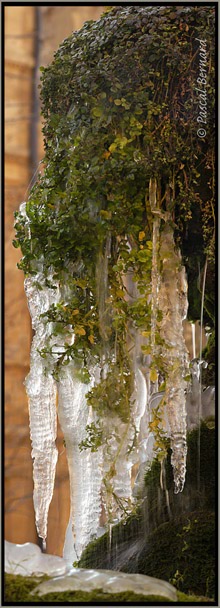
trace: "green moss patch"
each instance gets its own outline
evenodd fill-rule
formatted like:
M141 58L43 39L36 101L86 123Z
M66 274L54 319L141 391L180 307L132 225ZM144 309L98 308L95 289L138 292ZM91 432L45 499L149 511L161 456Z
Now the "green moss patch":
M100 604L112 604L125 603L129 605L135 605L139 603L146 605L150 605L153 603L173 603L166 598L161 596L136 594L129 591L115 594L105 593L100 589L95 590L89 593L81 591L69 591L58 593L50 593L43 596L38 596L37 594L31 595L30 594L39 582L44 580L49 577L36 578L5 574L5 589L4 600L6 604L11 606L15 603L38 603L44 605L51 602L58 604L69 603L73 604L77 603ZM195 602L208 604L212 603L210 599L205 597L189 596L181 592L177 592L178 602L185 603Z
M197 511L181 518L177 521L166 522L160 526L149 536L145 547L138 557L138 572L166 580L172 583L181 591L188 593L200 594L206 596L213 597L215 590L215 526L214 515L209 512L205 512L201 513Z
M86 568L91 567L95 568L118 569L128 572L137 572L169 581L177 587L181 592L199 594L203 596L214 596L215 557L214 536L215 526L214 509L215 487L215 430L202 423L200 430L200 487L198 488L197 472L198 468L198 429L188 433L187 471L185 488L181 494L175 495L173 491L172 470L169 453L165 465L166 481L169 497L169 512L165 493L160 486L160 477L161 467L159 462L155 459L145 478L144 502L134 514L127 520L113 527L111 535L111 547L108 533L89 544L83 553L78 565ZM132 545L134 550L128 558L121 562L119 557L132 549Z

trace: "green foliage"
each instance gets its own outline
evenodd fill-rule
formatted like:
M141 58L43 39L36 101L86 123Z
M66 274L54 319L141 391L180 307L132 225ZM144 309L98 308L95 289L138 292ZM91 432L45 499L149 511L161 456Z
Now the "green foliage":
M100 427L99 422L98 420L97 423L98 424L92 423L91 424L86 426L86 429L87 435L86 439L79 444L79 448L81 452L84 449L90 448L91 452L95 452L102 444L103 440L103 431Z
M99 415L102 414L104 415L112 413L118 414L123 422L129 422L129 403L132 385L131 373L128 364L120 367L117 365L111 363L106 378L87 394L87 401Z
M109 370L107 376L103 372L100 384L89 391L88 400L99 415L117 413L124 423L130 419L130 400L133 384L129 354L134 331L137 327L145 336L151 330L151 308L148 301L151 288L153 216L149 201L149 180L156 177L158 184L158 209L175 230L176 240L182 248L187 269L195 270L189 254L190 242L198 244L197 258L212 260L215 224L214 201L213 155L214 135L214 6L154 6L117 6L104 13L98 22L87 21L82 29L64 40L49 66L41 69L41 95L45 148L44 171L32 189L26 206L27 220L20 212L15 214L16 247L20 246L23 256L19 266L26 275L36 276L41 263L46 284L52 271L54 284L66 289L64 301L52 307L43 315L44 323L52 322L51 338L68 335L68 331L75 332L75 342L71 346L65 341L65 350L54 359L50 338L41 354L53 369L54 376L58 381L63 366L74 360L79 368L80 379L89 383L89 368L96 365ZM198 138L197 131L198 96L195 89L198 75L199 39L209 39L207 74L208 115L205 140ZM122 277L131 271L139 294L135 302L131 301ZM94 428L93 439L87 438L84 447L96 447L97 435ZM163 349L160 334L156 332L155 343ZM201 174L205 175L205 192L201 186ZM150 343L143 352L150 353ZM161 370L161 356L157 367Z
M206 369L202 370L202 380L204 385L207 386L211 385L215 385L215 361L216 357L215 346L215 331L212 331L211 335L208 340L208 342L206 346L203 351L202 355L207 363L208 363L208 367Z
M98 249L105 242L106 234L110 232L113 238L129 235L137 247L139 232L145 230L149 239L151 218L146 218L145 201L147 183L152 175L161 175L165 184L171 182L177 193L173 201L173 214L179 230L188 229L187 213L200 213L201 196L195 192L203 165L210 174L210 195L213 200L212 165L210 160L213 144L213 81L214 63L213 50L214 38L212 34L214 11L213 7L159 7L115 7L97 22L87 22L80 31L75 33L64 41L57 52L51 65L42 69L42 112L45 122L45 171L32 190L27 208L31 241L23 218L16 213L16 244L20 246L24 255L21 266L26 273L36 273L36 262L43 253L45 274L50 266L61 276L62 272L72 275L71 261L75 266L83 261L83 271L93 293L95 286L91 284ZM195 115L198 99L194 89L197 75L199 46L194 39L203 37L210 40L208 83L209 111L206 142L199 140L196 132ZM145 261L145 249L138 254L140 263ZM207 223L207 208L204 216ZM209 205L207 196L204 204Z

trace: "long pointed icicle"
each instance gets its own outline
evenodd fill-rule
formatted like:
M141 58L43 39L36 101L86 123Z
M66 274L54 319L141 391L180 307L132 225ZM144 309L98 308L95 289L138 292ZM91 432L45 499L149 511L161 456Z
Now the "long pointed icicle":
M173 234L173 229L166 223L160 238L160 259L162 266L160 287L158 297L158 305L159 309L162 313L162 320L160 323L160 335L164 340L163 353L162 351L164 369L167 375L165 394L166 409L170 432L172 454L171 458L174 474L175 493L182 491L185 483L187 444L186 443L186 398L185 391L187 384L184 378L188 370L188 352L186 348L183 332L183 326L182 321L186 318L188 305L187 292L187 285L184 267L181 264L181 257L180 252L176 250Z
M76 378L76 372L74 364L69 364L63 371L58 384L59 403L58 410L58 414L60 423L64 436L66 448L70 480L71 509L70 522L68 528L64 551L64 557L73 562L79 558L84 548L97 533L99 526L99 522L101 510L101 498L100 494L102 471L102 453L100 449L94 453L87 449L80 452L79 443L85 439L86 431L86 425L91 423L91 413L87 404L86 397L86 393L91 389L95 374L95 369L92 381L90 385L83 383Z
M29 400L29 409L30 431L32 447L34 492L33 496L37 531L39 536L45 541L47 536L47 524L49 507L52 499L54 486L55 474L58 452L55 444L57 431L56 397L57 393L56 388L56 384L53 378L50 374L45 375L45 366L44 361L38 351L45 347L45 343L48 336L49 327L43 321L40 317L41 313L45 312L50 306L51 290L43 286L43 278L40 272L35 277L25 279L25 290L32 319L32 327L36 331L32 342L30 370L25 382L27 392ZM42 286L41 291L36 287L35 282L39 282ZM54 289L52 298L54 299Z

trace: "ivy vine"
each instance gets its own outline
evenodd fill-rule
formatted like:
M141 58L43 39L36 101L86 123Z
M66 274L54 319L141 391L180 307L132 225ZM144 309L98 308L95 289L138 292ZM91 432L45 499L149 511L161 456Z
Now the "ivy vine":
M104 370L101 382L88 392L88 403L97 411L98 419L107 412L116 412L125 424L129 419L133 381L130 354L134 333L137 328L147 340L142 349L144 356L150 353L151 310L149 302L151 283L153 225L154 216L149 201L149 180L155 178L158 184L157 206L162 218L160 232L168 220L174 229L176 242L183 250L185 265L190 267L192 257L188 255L191 226L195 225L199 235L201 264L207 256L213 263L214 215L214 179L213 166L214 126L214 27L215 11L213 6L115 6L96 22L89 21L62 43L49 66L41 69L41 95L45 149L43 170L29 196L26 208L28 223L21 213L15 213L16 238L13 245L21 248L23 256L18 266L27 275L37 275L40 259L45 279L50 286L65 285L70 295L44 313L44 321L52 323L54 337L72 330L76 337L74 344L65 344L65 352L56 358L53 373L58 380L61 367L73 359L78 363L82 381L89 382L91 366L98 364ZM198 97L197 87L200 39L206 40L208 52L207 73L207 95L208 113L205 139L200 139L197 134ZM102 441L102 431L92 426L87 443L90 447ZM130 273L137 286L137 297L133 300L124 277ZM159 357L152 365L151 382L158 370L166 380ZM54 348L48 342L41 354L46 357ZM163 347L158 329L155 338L158 346ZM203 175L206 183L205 198L203 188Z

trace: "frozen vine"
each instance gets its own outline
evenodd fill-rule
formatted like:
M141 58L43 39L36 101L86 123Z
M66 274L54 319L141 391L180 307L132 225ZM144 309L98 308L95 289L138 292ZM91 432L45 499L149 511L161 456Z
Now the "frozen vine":
M23 256L19 266L26 274L25 285L35 332L31 353L31 369L26 383L30 406L30 421L34 467L34 497L38 530L45 539L47 515L53 489L56 461L56 400L66 443L71 482L71 525L76 556L99 524L100 505L106 507L106 517L118 518L123 513L122 502L132 503L131 467L154 453L152 437L162 459L166 454L168 438L171 442L175 491L181 491L184 487L186 455L186 416L185 397L188 356L184 342L182 322L187 313L187 288L185 272L178 247L184 234L184 248L188 249L189 226L197 227L200 240L204 239L203 256L205 248L211 261L213 253L213 183L212 178L213 139L212 118L207 128L206 150L195 132L194 91L191 75L196 66L196 53L187 40L192 31L195 41L206 35L210 42L210 96L213 92L212 40L213 10L180 7L176 15L180 28L174 24L172 8L114 7L96 23L86 23L81 31L66 39L58 50L51 65L43 69L41 93L46 155L44 175L39 177L29 196L26 215L23 207L16 215L16 247L21 247ZM204 203L200 189L200 169L203 164L210 180L210 195ZM82 495L80 487L90 488L91 499L85 519L81 513ZM186 91L187 115L183 120L180 99L180 91ZM153 407L162 381L165 385L163 402ZM128 276L135 287L131 297ZM201 226L197 226L197 214L201 212ZM75 475L74 463L78 464L79 478ZM115 43L108 52L113 33ZM147 95L145 74L149 72ZM89 473L85 479L84 466Z

